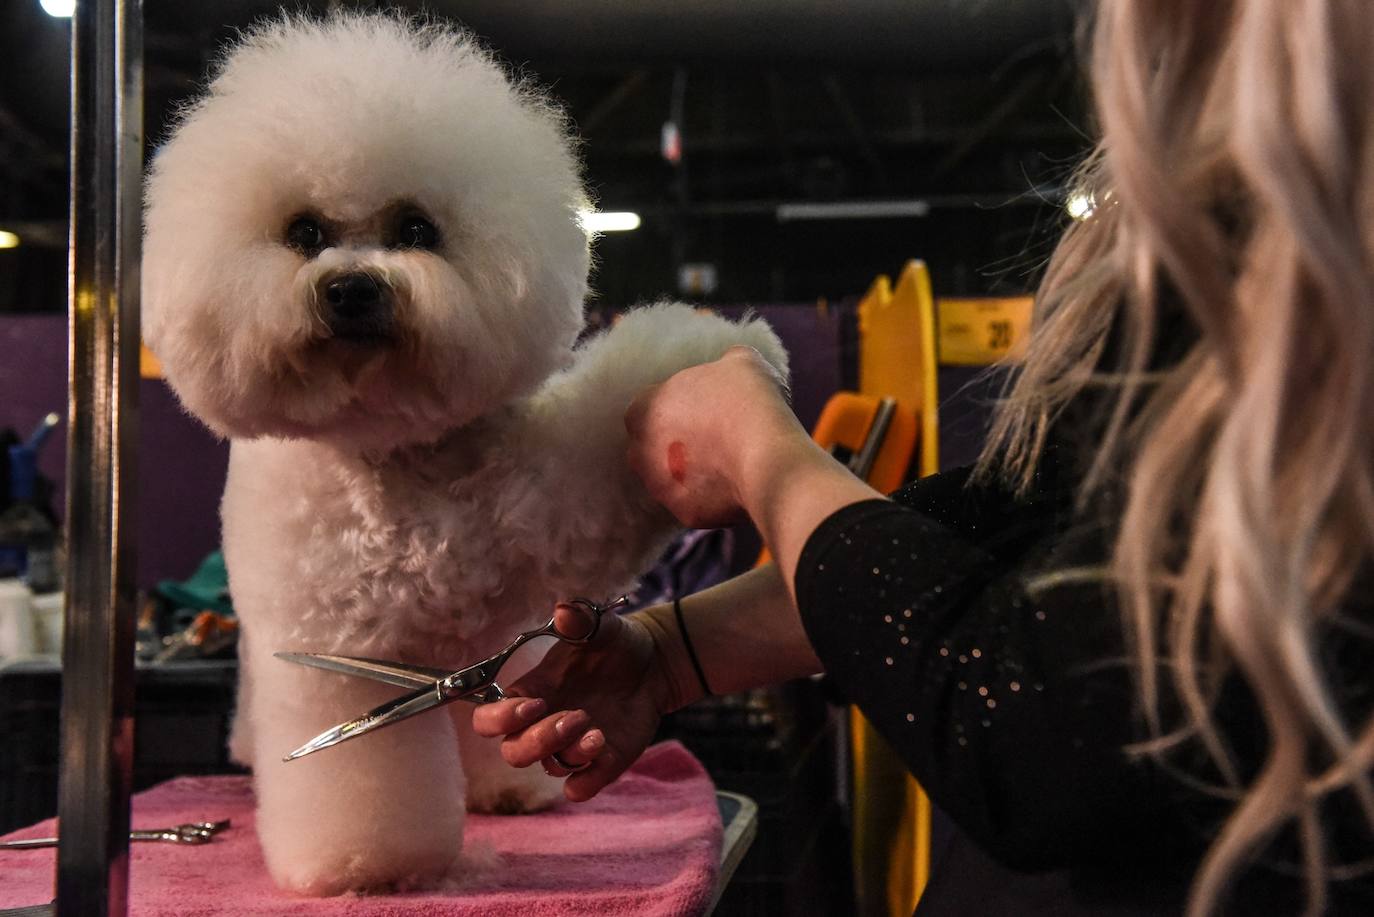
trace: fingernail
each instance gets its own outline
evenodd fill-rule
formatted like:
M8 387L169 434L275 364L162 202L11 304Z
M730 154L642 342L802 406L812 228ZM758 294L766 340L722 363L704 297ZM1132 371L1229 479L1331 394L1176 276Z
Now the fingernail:
M565 736L573 730L585 725L586 714L579 711L575 711L564 716L555 722L555 732L561 736Z
M530 699L519 704L516 709L517 716L522 720L527 721L531 721L538 718L544 713L547 707L547 703L542 699Z
M604 744L605 740L603 734L598 730L591 730L582 739L579 744L582 749L586 752L594 752L600 749Z

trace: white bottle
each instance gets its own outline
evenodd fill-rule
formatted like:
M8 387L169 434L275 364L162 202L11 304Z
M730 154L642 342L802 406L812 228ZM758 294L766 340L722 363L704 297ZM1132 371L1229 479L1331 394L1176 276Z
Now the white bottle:
M14 657L31 655L37 651L36 632L32 608L32 593L23 581L16 579L0 580L0 657Z

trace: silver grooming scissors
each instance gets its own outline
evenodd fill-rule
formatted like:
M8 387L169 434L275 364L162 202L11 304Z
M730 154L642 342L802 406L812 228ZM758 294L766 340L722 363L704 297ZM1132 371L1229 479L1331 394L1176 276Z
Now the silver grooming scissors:
M273 655L287 661L377 681L413 690L348 721L330 728L284 757L283 761L291 761L458 700L481 704L502 700L507 696L496 680L501 668L522 645L538 637L549 636L573 644L585 644L595 637L604 613L629 605L629 599L623 596L605 605L580 597L564 604L580 612L577 633L559 631L552 616L543 626L519 634L505 647L485 660L455 671L368 658L326 654L279 652Z
M198 845L210 843L214 836L230 827L230 820L226 819L221 821L189 823L161 829L135 829L130 831L129 837L130 841L148 841L188 845ZM0 842L0 849L32 849L58 846L58 837L45 837Z

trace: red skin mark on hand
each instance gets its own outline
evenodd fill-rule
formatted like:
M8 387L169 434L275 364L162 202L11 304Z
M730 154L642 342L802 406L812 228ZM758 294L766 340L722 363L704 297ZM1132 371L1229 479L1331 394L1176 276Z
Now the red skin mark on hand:
M667 456L668 469L673 479L679 484L684 483L686 475L686 453L684 443L676 441L668 445Z

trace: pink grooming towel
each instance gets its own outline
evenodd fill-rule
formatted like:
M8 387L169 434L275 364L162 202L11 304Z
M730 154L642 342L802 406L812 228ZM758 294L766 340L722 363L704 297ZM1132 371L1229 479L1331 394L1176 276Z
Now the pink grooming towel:
M353 917L533 917L586 914L655 917L702 914L710 902L719 870L722 833L713 784L698 761L677 742L667 742L650 748L630 770L593 800L582 804L561 803L543 813L519 816L470 815L467 825L466 847L493 850L500 861L455 891L312 899L291 896L276 889L267 874L254 830L254 801L248 776L180 777L134 796L133 827L156 828L190 822L232 819L232 827L202 847L140 842L132 845L130 913L136 917L198 917L202 915L347 915ZM46 903L53 898L55 850L0 851L0 908ZM51 836L56 830L54 819L8 834L4 839Z

